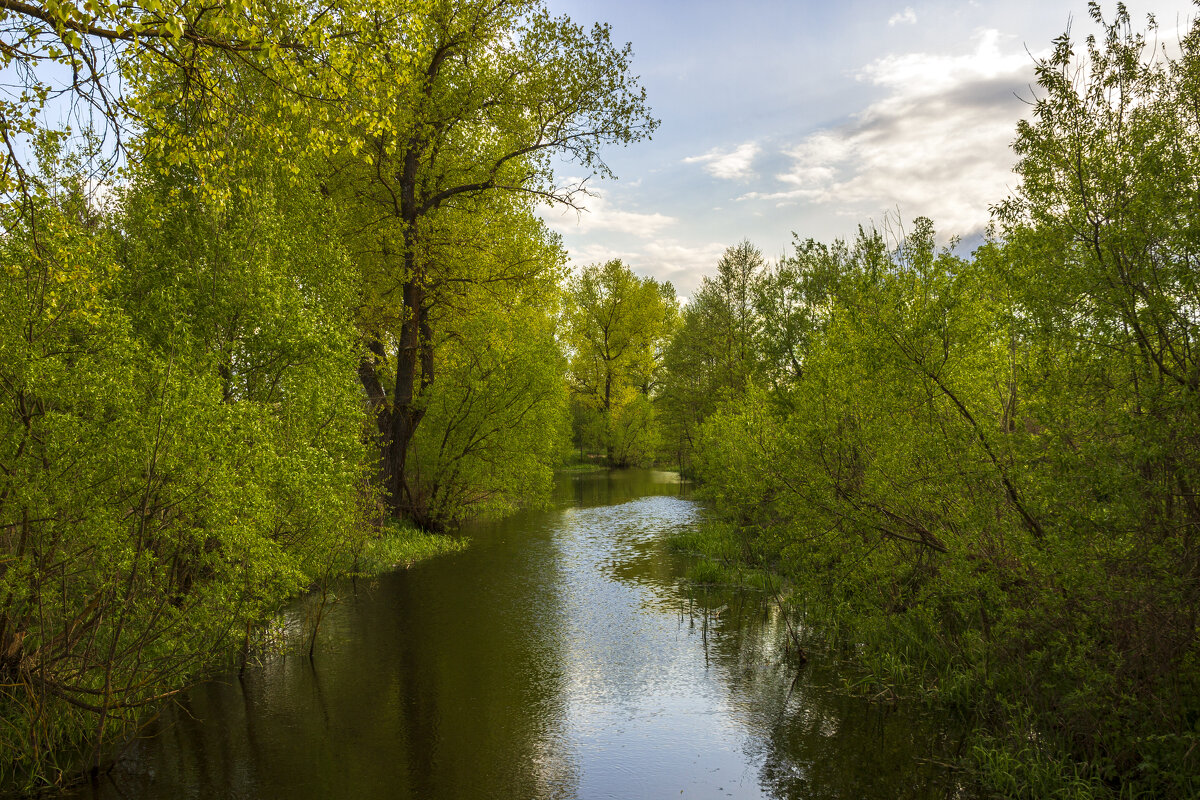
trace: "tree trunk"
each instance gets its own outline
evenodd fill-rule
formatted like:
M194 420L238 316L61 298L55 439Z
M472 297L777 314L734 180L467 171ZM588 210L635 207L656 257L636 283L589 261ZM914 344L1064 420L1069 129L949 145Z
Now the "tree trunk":
M420 495L410 483L407 461L408 451L424 414L422 395L433 379L434 369L433 337L426 304L426 292L415 257L415 237L409 235L404 258L405 274L409 276L402 289L404 316L396 351L395 380L390 396L379 377L378 369L388 357L383 344L378 338L367 341L368 355L364 356L358 367L358 374L367 396L368 404L376 416L376 440L381 456L379 476L388 513L396 518L407 519L423 526L428 524Z
M407 456L409 447L425 411L419 403L421 390L431 381L432 347L423 334L428 334L429 327L424 306L424 288L415 277L404 284L403 293L405 315L396 357L396 378L391 419L391 427L385 449L386 486L388 507L394 515L404 518L420 517L419 510L413 507L418 501L407 480Z
M613 440L613 429L611 405L611 394L613 375L607 359L606 358L605 371L605 382L603 404L604 434L605 440L606 460L609 467L614 466L615 451Z

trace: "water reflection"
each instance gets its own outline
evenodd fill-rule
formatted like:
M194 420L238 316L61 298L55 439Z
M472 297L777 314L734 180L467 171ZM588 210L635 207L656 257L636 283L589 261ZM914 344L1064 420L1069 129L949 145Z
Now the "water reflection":
M283 656L192 691L158 726L161 735L133 747L110 778L82 793L99 797L595 798L924 797L945 792L943 775L920 760L950 746L943 722L883 710L837 692L837 676L816 666L800 669L785 652L786 632L778 608L749 593L719 592L690 597L676 582L685 565L662 547L666 532L696 523L700 510L673 473L631 471L565 477L558 483L553 511L526 514L472 530L473 546L468 551L386 576L371 587L342 586L340 601L325 621L313 664L302 654Z

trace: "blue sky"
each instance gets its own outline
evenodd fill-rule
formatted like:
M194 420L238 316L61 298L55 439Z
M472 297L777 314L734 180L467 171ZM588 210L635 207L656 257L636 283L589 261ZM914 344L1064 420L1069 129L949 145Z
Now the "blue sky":
M851 235L859 223L881 223L886 215L931 216L942 233L976 241L988 220L988 204L1001 201L1014 184L1009 144L1033 94L1033 62L1069 24L1079 40L1094 29L1084 0L916 2L822 2L610 0L547 0L551 11L583 24L604 20L612 25L614 40L633 43L635 66L661 125L651 141L604 153L619 179L597 184L586 213L545 209L546 222L561 235L576 267L619 256L638 273L672 281L685 298L714 267L723 249L747 237L772 259L790 250L793 232L825 240ZM1138 29L1149 11L1159 20L1159 41L1172 43L1198 10L1189 0L1127 1ZM1109 16L1116 3L1104 3Z

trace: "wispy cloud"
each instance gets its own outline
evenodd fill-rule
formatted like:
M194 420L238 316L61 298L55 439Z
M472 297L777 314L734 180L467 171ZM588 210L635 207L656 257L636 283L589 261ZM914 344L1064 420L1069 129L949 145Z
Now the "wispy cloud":
M653 276L659 280L671 281L681 299L691 296L699 286L704 275L713 272L728 243L716 242L686 243L674 238L664 238L618 246L608 243L593 241L580 242L570 248L571 262L576 269L591 264L600 264L618 258L638 274Z
M702 155L683 158L685 164L702 164L705 171L718 178L732 180L743 180L754 176L752 167L755 156L761 151L755 142L746 142L731 150L723 152L720 148L715 148Z
M699 285L703 275L713 272L728 243L711 242L686 244L672 239L647 242L638 259L648 270L661 279L671 280L680 295L690 296Z
M603 191L594 190L583 211L542 206L540 212L547 225L564 237L574 267L620 259L636 272L672 282L681 296L686 296L695 290L704 274L713 270L726 245L715 242L685 242L671 229L677 226L676 218L658 213L643 213L619 208L617 202Z
M570 253L570 260L573 267L577 269L588 265L605 263L611 260L618 259L632 268L639 266L642 260L642 254L639 249L615 247L599 242L586 242L571 248Z
M841 213L867 218L898 207L903 216L929 215L946 232L967 235L983 230L988 220L988 205L1004 199L1012 180L1010 144L1015 134L1015 125L1025 108L1018 96L1034 81L1031 55L1018 46L1003 51L1000 33L991 30L978 33L975 51L965 55L915 54L882 57L862 70L859 78L887 90L886 96L864 110L843 127L818 131L785 151L792 166L777 177L779 189L747 193L740 199L773 201L781 205L805 201L835 207Z
M906 7L902 11L892 15L889 19L887 23L890 28L900 24L915 24L917 21L917 16L912 6Z
M542 216L548 226L559 233L586 234L598 231L615 231L639 238L647 238L655 235L676 222L676 218L659 213L645 213L620 209L611 205L604 192L593 189L593 194L585 204L585 209L580 211L564 207L542 208Z

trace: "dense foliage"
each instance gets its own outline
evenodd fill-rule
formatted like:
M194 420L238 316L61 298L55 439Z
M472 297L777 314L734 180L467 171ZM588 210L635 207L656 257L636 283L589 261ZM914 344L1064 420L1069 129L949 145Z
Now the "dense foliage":
M581 452L601 452L608 466L623 467L652 463L658 456L661 445L660 423L653 402L658 393L664 348L676 324L678 308L673 285L639 277L618 259L585 268L572 278L567 288L564 334L570 350L570 382L574 439Z
M1200 27L1192 28L1176 57L1149 49L1122 9L1080 59L1065 35L1039 67L1038 97L1015 142L1020 181L1014 196L997 208L995 237L967 259L936 246L933 225L922 218L897 242L867 230L848 243L799 242L793 256L750 277L755 314L742 333L755 343L745 357L730 349L738 305L728 293L687 312L672 349L674 403L702 411L690 424L691 455L706 492L739 528L747 552L792 575L809 616L810 630L840 644L871 672L877 697L918 688L926 698L961 708L975 729L968 753L983 784L1007 796L1193 797L1200 793L1200 539L1200 404L1198 289L1200 242ZM707 409L694 402L724 386L727 400Z
M342 0L329 4L0 2L0 64L20 85L0 98L0 702L0 788L36 789L97 766L156 706L220 660L288 597L353 569L362 559L402 560L402 549L375 546L389 516L436 530L543 498L570 430L578 447L617 467L675 458L735 525L745 555L791 576L806 607L809 635L837 643L869 670L879 697L908 691L962 709L973 725L972 764L983 784L1009 795L1190 797L1200 793L1200 540L1200 271L1200 25L1174 53L1150 51L1122 8L1080 57L1065 35L1038 69L1040 92L1015 141L1020 186L996 208L994 233L969 259L938 245L929 219L891 240L873 230L831 245L800 238L792 255L770 266L748 241L730 248L681 313L672 289L613 261L566 276L561 245L534 214L536 201L573 203L583 183L558 181L557 158L603 176L602 146L644 139L655 127L624 46L547 13L541 0ZM46 127L58 107L77 129Z
M178 183L149 176L132 180L108 213L96 209L71 171L46 151L41 162L53 172L31 186L28 206L8 210L3 248L0 383L4 403L0 487L3 553L0 581L1 714L0 775L8 785L59 781L87 762L100 764L111 741L246 635L246 624L261 619L287 597L351 560L364 538L366 456L354 373L356 344L340 323L351 307L344 276L353 273L342 253L302 219L317 211L304 195L276 193L270 171L239 176L257 191L217 211L182 201Z
M434 530L544 498L567 433L566 361L556 332L565 257L534 212L535 201L571 202L582 184L557 182L551 157L574 161L583 174L607 174L600 147L644 138L655 126L629 68L630 50L613 44L604 25L587 30L549 14L539 0L341 0L333 3L43 2L0 3L0 64L17 84L0 98L0 573L0 790L56 785L104 760L155 707L220 660L288 597L402 548L375 545L390 516Z

